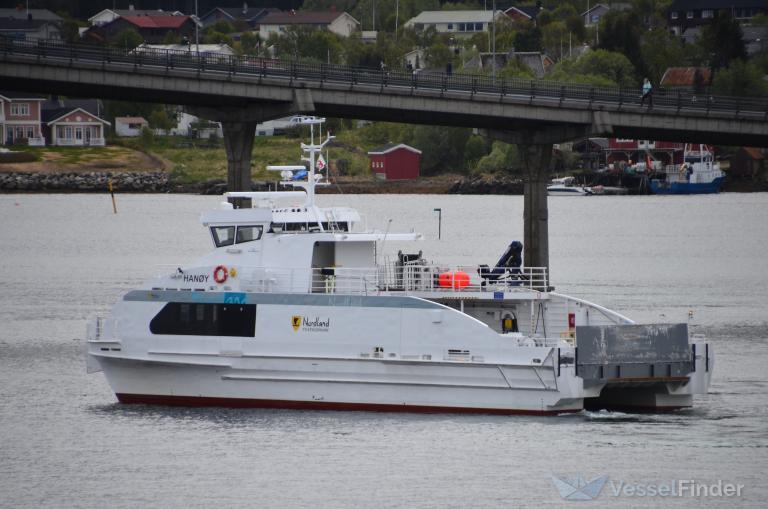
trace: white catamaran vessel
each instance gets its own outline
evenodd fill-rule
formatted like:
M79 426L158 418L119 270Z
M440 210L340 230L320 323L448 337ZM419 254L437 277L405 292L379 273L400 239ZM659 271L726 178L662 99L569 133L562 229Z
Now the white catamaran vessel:
M706 393L715 361L708 341L690 337L686 324L640 325L610 309L552 291L545 268L521 267L522 244L513 241L496 266L452 267L427 262L421 252L399 253L395 261L376 263L383 240L417 241L421 235L359 231L360 217L354 209L339 207L322 208L315 204L315 186L323 180L315 173L316 157L328 140L316 143L313 136L309 145L301 144L309 164L307 180L292 180L305 167L273 167L298 191L226 193L230 199L252 199L252 208L236 208L224 201L219 209L203 213L201 219L216 248L194 264L180 267L126 294L107 317L95 319L88 326L88 371L103 371L120 402L193 406L263 407L428 412L460 412L545 415L579 411L586 407L657 410L691 407L693 395Z

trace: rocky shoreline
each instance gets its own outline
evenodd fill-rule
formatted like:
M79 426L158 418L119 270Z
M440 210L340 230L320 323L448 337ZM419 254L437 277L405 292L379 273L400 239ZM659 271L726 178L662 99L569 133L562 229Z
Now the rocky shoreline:
M48 193L52 192L73 193L84 193L107 192L110 180L115 192L130 193L180 193L210 195L219 195L226 192L226 180L216 179L191 184L174 182L166 172L0 172L0 193ZM318 188L318 194L458 194L481 195L523 195L524 185L522 180L496 175L484 175L456 179L432 178L404 181L385 181L343 178L330 186ZM738 192L768 191L768 182L726 181L723 191ZM262 191L275 190L275 182L253 181L251 191Z

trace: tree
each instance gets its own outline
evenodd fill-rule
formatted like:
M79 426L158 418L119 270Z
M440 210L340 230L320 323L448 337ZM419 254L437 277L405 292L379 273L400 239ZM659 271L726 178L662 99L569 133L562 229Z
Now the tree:
M425 50L425 58L427 66L433 68L445 68L448 63L453 61L453 54L450 50L447 45L442 42L437 42Z
M526 79L535 79L536 77L533 71L526 65L515 58L510 58L502 69L498 73L499 77L515 78Z
M493 142L493 143L491 152L480 159L477 163L475 169L479 173L492 173L502 171L507 167L509 144L498 141Z
M435 174L449 172L465 172L464 148L471 133L470 129L455 127L429 126L416 126L413 130L412 146L418 147L422 152L422 169L425 174Z
M542 47L542 32L540 28L530 21L521 21L514 24L517 31L514 40L515 49L518 51L541 51Z
M140 34L134 28L126 28L118 33L116 37L112 40L112 44L117 47L123 48L129 50L131 50L142 44L144 41Z
M163 107L153 110L148 119L149 125L154 129L158 129L166 132L166 133L175 127L175 123L173 119L168 115L165 109Z
M728 68L722 69L715 73L712 88L715 94L744 97L745 96L764 96L768 95L768 85L763 78L763 72L753 63L740 60L734 60Z
M180 35L176 32L172 31L167 31L164 38L161 44L180 44L182 40Z
M241 54L248 55L256 55L260 44L260 40L259 36L257 32L246 31L242 33L240 41L240 48Z
M149 149L153 146L154 142L154 135L151 129L145 126L141 129L140 134L139 142L141 147L145 149Z
M647 70L648 76L652 83L658 84L667 68L672 66L679 65L683 60L684 52L682 43L679 38L671 34L665 28L658 28L648 32L643 36L641 46L641 54Z
M489 152L489 144L486 137L476 135L471 135L467 140L464 151L465 165L468 169L474 168L479 160Z
M634 65L637 74L642 75L648 74L641 56L640 45L642 26L638 15L632 11L620 11L610 10L602 18L599 29L600 48L625 55Z
M592 84L598 86L614 86L618 85L626 87L637 86L638 80L635 74L634 66L625 56L620 53L597 49L593 51L588 51L577 59L571 59L560 61L546 78L558 81L571 81Z
M234 42L231 36L225 33L214 31L208 31L204 36L202 42L205 44L226 44L232 46Z
M234 32L234 27L228 22L224 20L220 20L205 29L205 32L217 32L227 34Z
M715 69L728 66L734 59L746 59L747 55L740 24L735 20L731 18L730 14L719 11L710 23L703 28L699 44L710 58L710 65Z
M564 22L560 21L553 21L542 28L543 45L543 49L548 55L552 56L555 60L559 60L563 58L564 51L568 49L568 30Z

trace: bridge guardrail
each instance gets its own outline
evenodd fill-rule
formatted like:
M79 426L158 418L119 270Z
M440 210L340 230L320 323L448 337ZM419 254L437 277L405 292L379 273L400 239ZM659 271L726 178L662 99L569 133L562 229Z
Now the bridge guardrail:
M233 56L187 51L141 48L131 49L82 43L70 44L55 40L43 40L29 41L0 37L0 54L25 54L45 58L65 58L74 61L91 61L194 70L200 72L213 71L261 77L316 81L403 88L436 90L444 92L462 92L472 94L491 94L541 100L551 99L561 105L569 101L577 101L616 105L620 108L626 105L640 105L641 88L606 87L542 80L530 80L515 78L492 78L488 76L454 74L414 73L403 70L382 71L378 69L247 56ZM738 97L713 95L708 91L698 94L688 90L675 90L658 87L654 91L653 106L677 109L732 112L737 116L749 112L768 116L768 97Z

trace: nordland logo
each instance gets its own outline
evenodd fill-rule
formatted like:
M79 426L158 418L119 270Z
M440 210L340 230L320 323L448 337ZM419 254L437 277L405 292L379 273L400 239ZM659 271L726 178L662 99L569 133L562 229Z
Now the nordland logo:
M301 326L302 318L302 317L298 315L294 315L293 317L292 315L292 326L294 330L294 331L298 331Z
M608 479L608 475L601 475L587 482L580 474L576 478L562 477L551 476L551 480L563 499L567 500L576 501L592 500L598 497Z

